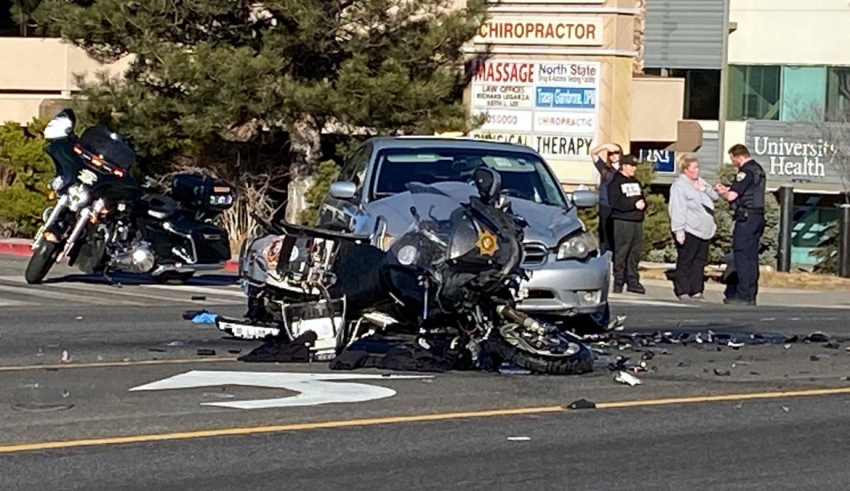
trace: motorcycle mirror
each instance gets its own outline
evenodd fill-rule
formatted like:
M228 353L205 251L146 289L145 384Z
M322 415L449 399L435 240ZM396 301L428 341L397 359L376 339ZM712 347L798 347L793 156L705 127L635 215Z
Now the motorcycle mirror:
M583 190L577 190L572 193L572 200L577 208L591 208L597 205L599 200L599 194L593 191Z
M355 183L346 181L341 181L332 183L330 187L329 194L334 198L342 200L346 200L350 199L354 197L356 193L356 187Z
M483 166L476 169L473 174L473 179L480 196L484 202L488 202L498 195L501 188L501 175L494 170Z

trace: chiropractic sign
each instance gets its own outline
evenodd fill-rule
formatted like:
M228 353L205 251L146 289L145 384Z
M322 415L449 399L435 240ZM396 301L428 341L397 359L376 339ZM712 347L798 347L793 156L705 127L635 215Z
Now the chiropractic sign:
M774 188L784 183L807 183L825 192L833 192L841 189L842 185L841 173L845 173L835 159L836 146L839 142L829 141L834 133L810 123L790 123L770 121L748 121L746 129L746 144L754 158L761 164L768 176L768 186Z
M596 138L598 126L598 96L600 84L600 64L596 62L562 62L504 59L492 59L481 65L473 78L471 88L472 95L471 114L483 117L483 125L470 135L479 138L523 144L532 147L550 161L586 161Z
M486 21L480 28L473 42L477 44L522 45L575 46L603 46L603 26L601 18L567 17L553 15L545 17L495 17Z

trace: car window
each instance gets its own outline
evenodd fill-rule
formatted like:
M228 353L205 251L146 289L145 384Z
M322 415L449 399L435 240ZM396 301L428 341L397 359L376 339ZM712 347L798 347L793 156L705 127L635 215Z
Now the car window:
M474 170L482 165L498 171L502 179L502 190L509 196L554 206L566 206L562 191L554 176L542 160L531 154L516 152L497 152L480 150L445 148L435 149L389 149L379 152L377 159L377 175L373 187L373 197L379 198L398 193L405 192L407 183L416 182L427 184L449 181L470 182Z
M343 166L337 179L339 181L344 181L353 182L357 185L358 189L362 188L365 178L367 168L370 161L372 145L367 144L360 147Z

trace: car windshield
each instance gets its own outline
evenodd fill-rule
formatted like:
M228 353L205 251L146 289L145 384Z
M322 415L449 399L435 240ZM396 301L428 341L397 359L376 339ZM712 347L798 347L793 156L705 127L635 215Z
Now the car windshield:
M466 182L471 180L474 170L483 165L495 170L501 175L503 192L509 196L542 204L563 207L567 206L559 185L544 162L533 155L525 153L453 148L430 148L428 149L389 149L379 152L377 159L377 176L373 186L373 196L377 199L407 191L407 184L413 182L428 184L450 181Z

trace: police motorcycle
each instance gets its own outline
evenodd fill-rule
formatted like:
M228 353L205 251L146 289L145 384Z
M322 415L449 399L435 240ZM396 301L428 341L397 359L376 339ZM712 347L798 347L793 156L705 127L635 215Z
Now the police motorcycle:
M444 341L456 369L492 369L505 361L538 373L575 374L592 371L593 357L588 347L575 335L537 321L515 309L520 282L526 277L521 265L523 254L523 220L513 215L500 190L500 175L482 166L472 176L473 185L461 182L446 182L429 185L410 183L406 192L385 198L381 214L394 213L407 214L409 229L389 232L381 219L371 236L359 236L280 223L265 225L272 235L246 241L240 254L240 276L249 299L246 320L218 319L218 328L237 337L294 340L311 330L317 335L313 348L322 352L331 349L338 355L354 342L379 332L405 332L425 349Z
M160 281L186 281L198 270L222 268L231 257L228 233L214 222L233 202L234 190L226 183L197 174L177 174L166 194L156 194L157 182L147 177L143 186L128 173L135 162L135 152L121 137L102 125L90 126L78 137L74 132L77 117L67 108L54 117L45 128L46 151L55 164L56 176L51 183L51 193L58 201L43 212L43 222L31 245L33 252L25 272L25 280L31 284L41 283L55 264L65 261L88 274L107 274L112 271L131 273L150 273Z

